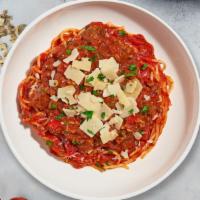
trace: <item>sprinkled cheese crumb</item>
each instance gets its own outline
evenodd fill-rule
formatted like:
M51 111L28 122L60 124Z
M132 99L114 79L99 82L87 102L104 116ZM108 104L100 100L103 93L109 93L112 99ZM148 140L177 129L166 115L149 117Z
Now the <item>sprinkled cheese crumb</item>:
M146 95L144 95L144 99L147 101L151 100L150 99L150 96Z
M56 80L49 80L49 85L50 87L54 87L58 86L58 81Z
M36 79L40 79L40 77L39 73L35 73L35 75Z
M126 159L130 158L129 157L127 148L125 151L121 151L121 156Z
M58 101L58 97L54 95L53 95L49 98L52 100L56 102Z
M136 140L140 140L142 138L142 134L138 132L137 132L133 133L133 134Z
M60 62L62 61L58 60L53 63L53 67L57 67L62 63Z

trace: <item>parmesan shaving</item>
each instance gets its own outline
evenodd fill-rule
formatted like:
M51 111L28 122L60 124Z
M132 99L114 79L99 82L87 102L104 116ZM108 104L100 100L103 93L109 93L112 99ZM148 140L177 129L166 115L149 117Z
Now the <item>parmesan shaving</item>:
M72 80L78 85L80 84L83 79L85 75L84 73L79 70L76 69L71 67L72 66L69 66L64 73L65 77Z
M107 79L111 80L115 80L118 76L117 77L117 72L119 69L119 65L113 57L112 57L108 59L99 60L99 68L100 68L102 73L106 76Z
M105 144L110 141L113 141L118 135L116 130L109 131L110 127L108 124L103 125L105 126L100 130L100 137L103 144Z
M75 60L78 56L79 54L78 50L76 48L72 50L71 55L68 56L68 57L63 60L63 62L68 63Z
M83 58L79 61L80 60L74 60L72 63L72 67L80 70L88 71L88 73L91 69L91 64L92 64L90 60L89 62L89 58Z

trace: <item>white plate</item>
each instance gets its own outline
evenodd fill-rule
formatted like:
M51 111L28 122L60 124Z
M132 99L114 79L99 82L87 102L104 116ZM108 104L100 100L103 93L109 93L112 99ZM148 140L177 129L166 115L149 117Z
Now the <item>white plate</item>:
M1 111L1 120L4 133L7 141L13 153L26 170L42 183L58 192L68 196L80 199L93 200L98 199L123 199L140 194L155 186L163 180L177 168L189 152L197 134L199 122L199 81L197 71L193 60L188 50L180 38L175 32L156 16L141 8L127 3L112 1L91 1L77 1L64 4L53 9L44 14L32 23L24 32L17 41L9 55L3 70L0 101ZM41 52L48 48L52 39L60 32L67 27L74 27L81 28L92 21L112 22L117 25L123 25L130 32L145 34L146 39L154 45L156 56L167 62L167 67L166 73L172 76L175 84L171 96L172 104L163 133L154 149L142 160L138 159L135 163L131 164L129 170L121 169L112 170L101 173L91 168L86 168L79 170L74 169L69 165L57 160L46 153L31 135L29 128L24 128L21 124L18 116L16 98L18 85L24 77L32 59Z

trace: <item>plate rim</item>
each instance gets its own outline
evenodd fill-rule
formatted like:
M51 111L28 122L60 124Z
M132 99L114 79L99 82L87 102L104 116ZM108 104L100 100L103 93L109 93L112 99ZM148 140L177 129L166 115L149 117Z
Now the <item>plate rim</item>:
M28 164L24 162L20 155L17 152L13 146L8 133L7 128L4 121L3 112L0 112L0 123L4 137L7 143L9 148L14 155L15 158L26 171L39 182L51 189L63 195L77 199L88 200L118 200L130 198L141 194L153 188L159 184L171 175L181 164L185 159L191 150L192 147L198 134L200 122L200 107L198 104L198 110L196 122L192 136L189 142L183 152L179 157L172 167L169 168L162 176L143 188L136 191L124 194L119 196L109 197L97 197L85 196L74 193L57 188L56 186L44 180L35 173ZM126 5L130 7L138 10L149 15L155 19L168 29L173 35L184 49L190 60L191 61L197 83L198 89L198 99L200 99L200 80L196 64L188 48L182 39L166 22L156 15L148 10L133 3L126 2L118 0L77 0L75 1L70 1L54 7L46 11L31 22L26 28L16 41L8 55L1 71L0 78L0 107L3 107L3 100L2 102L3 97L2 92L3 84L6 72L7 66L10 60L11 59L16 48L26 34L37 24L42 20L50 15L55 12L63 8L74 5L78 5L86 3L112 3L120 5Z

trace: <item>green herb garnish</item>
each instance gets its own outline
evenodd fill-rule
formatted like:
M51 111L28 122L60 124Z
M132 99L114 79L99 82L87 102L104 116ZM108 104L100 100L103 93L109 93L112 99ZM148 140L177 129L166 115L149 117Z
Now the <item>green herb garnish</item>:
M144 131L142 130L138 132L142 135L144 135Z
M68 49L67 48L66 53L67 55L71 55L72 50Z
M118 32L120 36L125 36L127 33L126 34L125 30L119 30L119 32Z
M51 110L55 110L57 108L57 104L53 103L51 103L50 108Z
M97 167L101 168L101 164L98 162L95 163L95 164Z
M85 86L84 85L80 85L79 88L80 90L84 90Z
M91 76L87 78L86 81L88 83L94 80L94 78L95 77Z
M131 73L127 73L126 72L125 77L130 77L138 75L137 74L137 70L133 71L129 72Z
M146 105L142 107L144 108L141 109L141 113L145 114L146 113L149 111L149 106Z
M101 73L99 73L97 77L99 80L103 81L105 78L105 76Z
M144 63L141 67L141 70L145 70L148 66L149 65L145 63L145 65Z
M47 140L46 142L46 146L47 144L50 148L53 144L53 142L49 140Z
M92 130L88 129L87 128L87 132L92 135L96 135L95 134Z
M81 113L85 115L87 120L91 119L93 115L94 112L92 111L86 111Z
M134 110L135 109L131 109L127 112L129 112L129 114L133 114Z
M55 117L56 120L61 120L65 115L66 114L62 113L56 116Z
M94 62L96 61L96 55L93 55L90 59L89 57L89 61Z
M114 98L115 96L116 95L112 94L108 97Z
M95 47L87 45L83 46L80 47L89 51L95 51L97 49Z
M91 93L96 96L98 95L98 91L97 90L93 90Z
M106 114L107 113L103 112L101 114L101 119L104 119Z
M129 70L133 71L137 70L137 68L135 64L131 64L129 67Z
M73 140L72 143L74 145L79 145L81 143L75 140Z

